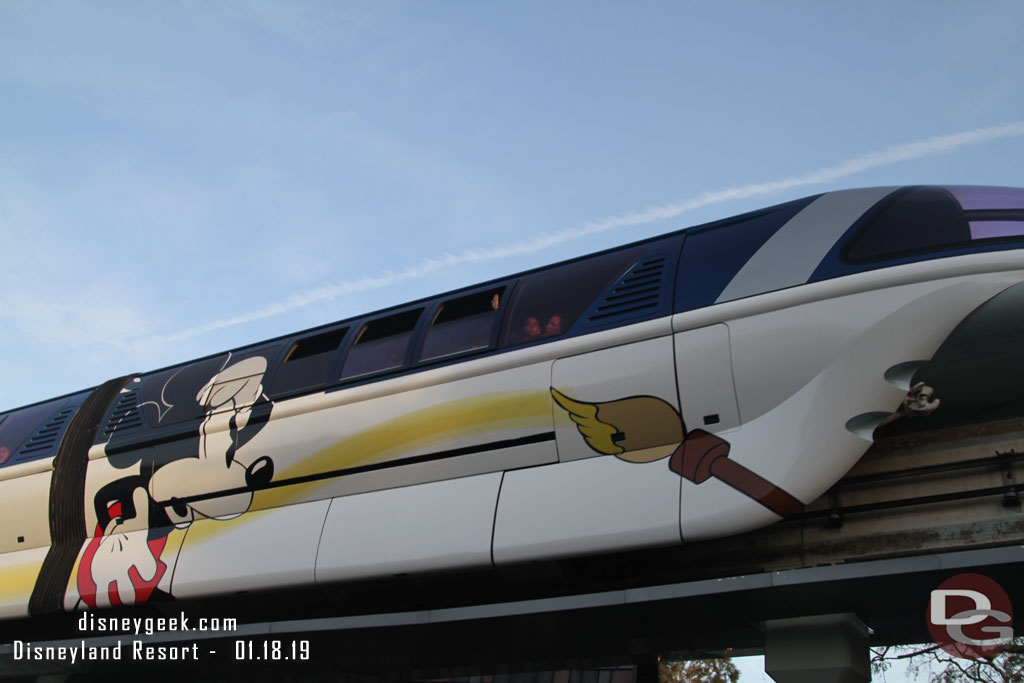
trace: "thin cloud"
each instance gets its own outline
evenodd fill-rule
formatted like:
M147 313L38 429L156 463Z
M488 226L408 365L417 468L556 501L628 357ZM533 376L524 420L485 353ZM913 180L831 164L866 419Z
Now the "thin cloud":
M314 303L328 301L341 296L378 289L421 278L436 271L454 266L489 262L540 251L556 245L597 233L672 218L696 209L729 201L771 195L789 189L834 181L866 170L952 151L963 147L1005 138L1024 135L1024 120L1001 125L935 137L891 147L864 155L802 175L761 183L744 185L711 192L676 203L654 206L641 211L615 215L520 242L497 247L469 249L428 258L399 271L386 271L380 274L326 285L292 295L283 300L249 312L218 320L170 334L151 337L150 342L180 341L218 330L286 313Z

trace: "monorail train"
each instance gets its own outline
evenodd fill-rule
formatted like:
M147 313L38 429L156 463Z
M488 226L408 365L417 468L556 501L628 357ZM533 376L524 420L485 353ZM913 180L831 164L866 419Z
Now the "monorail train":
M462 569L685 543L748 531L784 518L820 496L865 453L877 425L909 412L931 412L948 400L922 379L936 351L971 354L971 340L996 338L1008 317L1024 318L1024 189L912 186L829 192L141 375L116 378L96 388L0 414L0 615L7 618L150 601L154 596L188 598Z

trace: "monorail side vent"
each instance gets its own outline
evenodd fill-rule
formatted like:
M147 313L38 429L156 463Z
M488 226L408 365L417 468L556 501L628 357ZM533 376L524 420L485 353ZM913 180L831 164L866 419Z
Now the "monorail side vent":
M77 409L77 404L65 407L58 411L37 430L19 449L12 459L14 463L30 461L54 455L57 447L71 417Z
M612 322L625 321L650 314L661 307L664 301L665 279L667 257L663 253L642 259L621 277L608 291L602 300L592 309L592 313L587 319L588 324L604 324Z
M108 437L115 432L121 432L142 426L141 413L138 409L139 397L139 390L122 392L110 413L103 430L103 436Z

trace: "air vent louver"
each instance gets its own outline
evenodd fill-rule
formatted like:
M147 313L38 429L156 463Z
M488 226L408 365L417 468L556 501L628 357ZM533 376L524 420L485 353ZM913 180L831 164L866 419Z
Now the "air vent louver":
M140 427L142 423L141 413L138 408L139 396L139 390L123 391L111 411L103 431L103 436L108 437L117 432L121 432Z
M78 405L64 407L58 411L31 436L25 442L18 450L11 462L26 462L55 454L62 435L71 417L76 412Z
M593 310L587 321L591 323L601 323L616 319L628 319L652 313L662 305L666 259L665 255L656 255L642 260L619 279Z

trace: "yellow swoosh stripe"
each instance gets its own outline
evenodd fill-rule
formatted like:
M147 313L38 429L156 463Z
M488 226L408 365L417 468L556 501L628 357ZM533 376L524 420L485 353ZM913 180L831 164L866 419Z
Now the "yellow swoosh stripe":
M0 567L0 602L8 603L15 602L27 602L34 588L35 582L42 565L41 561L33 561L28 563L9 565Z
M418 410L386 421L347 437L313 454L275 475L275 479L285 479L384 462L407 454L416 449L474 435L513 429L542 429L551 427L551 406L548 391L542 390L509 392L468 398ZM328 479L255 492L249 512L318 499L318 491L331 485L334 480ZM189 528L188 545L192 547L246 521L246 514L234 519L195 525Z

